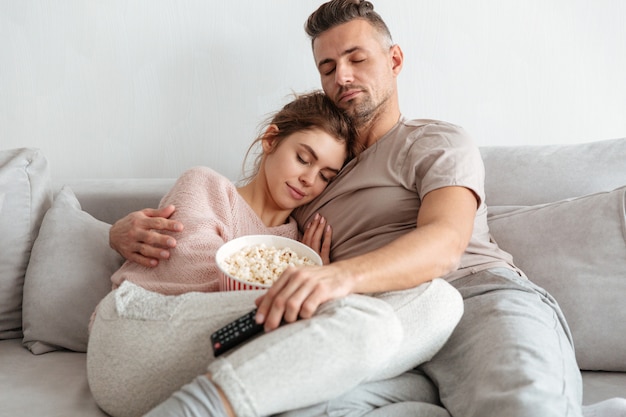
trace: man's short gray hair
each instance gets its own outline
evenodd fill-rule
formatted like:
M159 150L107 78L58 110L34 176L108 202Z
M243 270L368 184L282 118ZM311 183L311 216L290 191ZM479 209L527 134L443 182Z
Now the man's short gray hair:
M374 11L374 6L370 1L364 0L332 0L323 4L314 12L310 15L305 24L305 30L313 43L318 36L324 32L336 26L358 19L366 20L381 34L388 47L392 47L393 43L391 34L386 24L378 13Z

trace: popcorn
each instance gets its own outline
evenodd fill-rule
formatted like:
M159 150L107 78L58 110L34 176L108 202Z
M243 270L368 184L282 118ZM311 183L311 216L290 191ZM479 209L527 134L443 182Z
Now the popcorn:
M315 263L306 256L300 256L289 248L278 248L261 244L246 247L224 259L224 266L226 271L231 275L237 278L251 283L271 286L288 266L316 265Z

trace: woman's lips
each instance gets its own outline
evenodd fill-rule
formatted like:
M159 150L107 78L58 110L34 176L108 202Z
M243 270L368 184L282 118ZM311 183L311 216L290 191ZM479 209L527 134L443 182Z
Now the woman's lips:
M287 184L289 192L293 199L300 200L304 198L305 196L305 194L299 190Z

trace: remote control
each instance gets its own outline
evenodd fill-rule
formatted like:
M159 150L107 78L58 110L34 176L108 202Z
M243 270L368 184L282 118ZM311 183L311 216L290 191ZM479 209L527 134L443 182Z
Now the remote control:
M250 312L221 328L211 335L211 339L214 355L216 357L246 341L255 335L263 331L263 325L257 324L254 319L256 312L256 308Z

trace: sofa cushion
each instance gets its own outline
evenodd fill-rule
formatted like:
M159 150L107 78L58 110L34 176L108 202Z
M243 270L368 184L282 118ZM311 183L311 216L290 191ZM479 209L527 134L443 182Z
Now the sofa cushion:
M489 207L502 206L532 206L614 189L625 184L626 176L626 164L623 159L626 154L626 138L565 145L507 146L485 146L480 149L484 161L486 177L485 182L486 202Z
M570 326L580 367L585 370L626 371L626 349L617 348L626 345L626 310L623 306L626 292L626 186L610 192L604 192L558 202L519 209L490 217L489 224L492 235L501 247L513 255L514 261L528 276L531 280L544 288L554 296L560 305Z
M97 219L111 224L133 211L139 210L150 207L157 208L161 199L175 184L176 178L119 178L115 179L75 179L62 182L53 182L53 189L59 190L66 184L72 189L80 203L83 211L87 212Z
M82 210L72 190L64 186L55 198L52 206L45 216L38 236L34 244L25 279L23 312L24 326L24 345L34 353L39 354L62 348L82 352L86 351L89 319L96 305L111 289L110 275L121 266L123 259L108 246L108 233L110 225L96 219Z
M22 317L22 295L24 278L32 246L45 212L50 206L52 199L48 162L38 149L21 148L0 151L0 235L3 243L0 249L0 339L17 338L21 337Z

